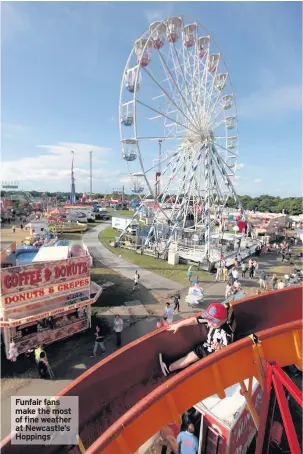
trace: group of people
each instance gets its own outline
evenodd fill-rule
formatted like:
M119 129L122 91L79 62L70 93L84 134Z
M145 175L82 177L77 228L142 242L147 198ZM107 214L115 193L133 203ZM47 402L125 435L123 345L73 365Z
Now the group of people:
M106 335L102 334L100 325L96 325L94 335L94 344L93 351L91 357L94 358L98 355L97 354L98 349L100 349L102 354L106 353L105 340L105 336ZM120 348L122 344L122 334L124 326L124 324L123 319L119 316L121 315L117 314L114 319L113 328L114 333L115 331L116 340L116 344L117 348Z
M173 323L173 319L174 315L176 312L180 313L180 301L181 297L180 292L176 292L173 298L174 303L174 307L172 309L171 303L167 302L164 311L163 317L158 320L157 323L157 328L167 327Z

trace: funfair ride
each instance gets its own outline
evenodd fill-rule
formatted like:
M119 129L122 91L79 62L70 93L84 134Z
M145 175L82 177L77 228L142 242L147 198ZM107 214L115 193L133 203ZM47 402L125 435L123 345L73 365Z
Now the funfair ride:
M154 216L152 225L142 244L143 248L153 247L162 252L167 251L173 241L182 243L183 237L199 239L203 246L203 256L210 261L213 247L212 235L220 230L223 210L229 197L235 201L244 220L249 222L233 185L235 178L238 153L237 113L234 93L229 73L221 53L209 32L198 21L189 21L182 17L172 17L160 22L153 22L146 33L136 41L127 61L122 80L120 94L120 132L123 158L127 164L133 193L141 196L141 207L150 206L153 200ZM125 232L118 238L122 240Z

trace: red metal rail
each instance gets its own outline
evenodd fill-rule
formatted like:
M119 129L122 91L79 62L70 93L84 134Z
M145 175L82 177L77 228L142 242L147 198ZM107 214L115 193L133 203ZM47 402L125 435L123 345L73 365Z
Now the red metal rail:
M285 388L299 405L303 408L303 396L302 392L293 382L282 369L280 365L276 363L267 363L266 376L266 380L261 409L259 429L255 454L262 454L268 451L269 446L266 446L265 439L265 435L268 417L270 397L272 389L274 390L276 399L278 403L285 431L291 454L301 454L301 451L294 424L285 394ZM271 418L271 427L273 422L273 418ZM267 445L270 441L270 436L267 442Z

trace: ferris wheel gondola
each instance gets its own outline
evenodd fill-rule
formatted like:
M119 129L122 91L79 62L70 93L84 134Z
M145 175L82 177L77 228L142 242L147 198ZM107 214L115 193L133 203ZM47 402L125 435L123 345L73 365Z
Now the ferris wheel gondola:
M236 200L238 209L244 212L233 185L237 164L238 148L237 115L235 96L228 71L222 55L211 35L199 22L176 16L151 24L148 30L136 41L127 61L120 89L120 133L122 145L122 155L129 169L132 193L141 194L144 205L144 197L155 201L155 217L145 243L161 243L165 249L186 229L190 228L194 232L199 230L204 239L205 256L209 258L211 238L215 226L229 197ZM163 231L163 221L169 228ZM167 200L173 200L166 209Z

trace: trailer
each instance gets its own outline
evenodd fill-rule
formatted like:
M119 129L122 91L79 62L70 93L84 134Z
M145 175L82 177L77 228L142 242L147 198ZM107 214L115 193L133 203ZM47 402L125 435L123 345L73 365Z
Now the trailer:
M112 219L112 228L122 231L126 230L129 234L135 235L137 231L137 229L139 225L137 221L132 219L128 217L119 217L113 216Z

